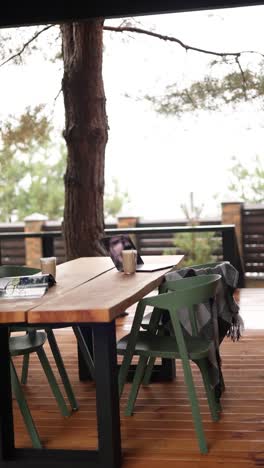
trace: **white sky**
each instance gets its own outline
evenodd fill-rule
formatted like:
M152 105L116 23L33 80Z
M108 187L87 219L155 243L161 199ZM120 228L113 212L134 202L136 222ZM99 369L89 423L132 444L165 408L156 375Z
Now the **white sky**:
M180 204L188 201L188 194L193 190L197 203L205 203L203 215L217 214L218 205L213 194L226 192L227 172L232 156L236 155L247 164L254 155L263 153L263 112L252 105L245 105L237 111L227 111L211 114L204 113L198 117L186 116L180 119L157 115L149 104L136 98L148 94L162 93L166 85L176 81L183 84L202 77L207 70L207 62L213 58L190 51L186 53L180 46L141 35L129 35L105 32L105 48L103 68L110 131L106 154L106 181L110 181L113 176L119 179L121 188L129 191L132 204L128 209L136 215L149 218L170 218L181 217ZM255 50L263 52L262 40L264 6L162 15L136 18L144 29L154 28L157 33L172 35L191 45L212 50L225 51ZM61 67L42 60L39 56L31 60L28 66L15 67L11 65L0 69L0 112L2 119L6 113L23 112L25 106L52 101L59 91L62 74ZM54 119L63 128L64 119L62 97L56 101ZM119 24L121 20L108 20L106 24ZM245 66L250 56L245 56L242 62ZM126 92L131 98L125 97Z

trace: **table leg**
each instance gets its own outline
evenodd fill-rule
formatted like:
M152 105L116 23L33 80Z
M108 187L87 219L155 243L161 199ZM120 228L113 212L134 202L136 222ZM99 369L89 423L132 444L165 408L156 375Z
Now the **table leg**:
M155 365L153 371L151 379L152 382L173 381L176 376L176 370L175 361L168 359L162 359L162 364ZM83 358L81 351L78 346L78 361L79 377L81 381L92 380L92 378L88 368ZM93 357L93 346L92 331L90 326L80 326L84 338L91 354ZM132 381L133 379L136 366L132 365L131 364L127 379L128 381Z
M88 367L83 357L83 355L78 345L78 361L79 379L82 381L89 380L93 380ZM92 358L93 358L94 352L93 345L92 330L91 326L88 325L84 326L79 326L85 341L87 345Z
M119 402L117 376L118 371L117 366L116 341L115 330L115 322L93 325L94 354L95 368L96 393L97 411L99 454L103 455L102 465L108 468L119 468L121 465L121 447L120 424Z
M0 389L0 468L31 468L36 466L40 468L121 468L121 446L119 400L118 391L115 322L103 324L93 324L91 328L93 336L94 349L96 396L98 439L98 450L72 450L39 448L41 449L21 448L14 448L14 433L12 407L12 395L10 377L9 335L7 327L0 326L0 366L1 370Z

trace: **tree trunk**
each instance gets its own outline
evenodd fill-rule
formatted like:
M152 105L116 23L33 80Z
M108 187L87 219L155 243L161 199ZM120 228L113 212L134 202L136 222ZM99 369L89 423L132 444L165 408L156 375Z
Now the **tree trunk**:
M102 255L103 251L100 242L104 229L104 209L103 205L104 187L105 149L108 137L107 126L107 118L105 106L105 97L102 74L103 30L103 19L95 19L82 23L63 24L61 28L62 36L64 71L62 86L65 109L65 130L64 135L68 150L67 167L65 177L64 233L67 261L81 256L95 256Z

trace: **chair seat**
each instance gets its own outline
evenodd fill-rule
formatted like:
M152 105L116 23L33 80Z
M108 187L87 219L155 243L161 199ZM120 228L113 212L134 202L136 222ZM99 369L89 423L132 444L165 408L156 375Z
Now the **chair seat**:
M41 332L37 332L33 334L26 334L22 336L9 337L9 347L11 356L15 356L27 354L34 352L43 346L47 338L47 334L43 331Z
M164 358L180 358L179 352L175 337L171 336L172 337L158 335L154 335L146 331L141 331L138 335L134 354L142 356L144 355L153 357L158 356ZM210 344L205 339L198 336L185 336L185 341L188 352L189 358L195 361L207 357ZM127 346L128 339L130 335L125 335L117 344L117 350L118 354L125 354Z

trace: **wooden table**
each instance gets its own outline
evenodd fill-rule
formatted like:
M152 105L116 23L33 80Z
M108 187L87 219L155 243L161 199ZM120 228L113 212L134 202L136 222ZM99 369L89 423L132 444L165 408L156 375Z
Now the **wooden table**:
M107 257L77 259L57 267L57 284L49 290L47 294L40 299L28 300L0 300L0 349L1 369L0 392L0 467L11 468L15 467L32 468L72 468L119 468L121 464L121 449L120 426L115 331L115 318L127 308L135 303L159 285L168 269L145 273L141 272L133 275L125 275L113 268L111 260ZM9 366L9 326L18 323L41 325L76 324L89 324L93 331L95 371L98 435L98 450L73 450L18 449L14 447L14 433L12 409L12 397ZM145 257L146 262L166 262L166 256L156 257ZM173 264L178 265L183 256L173 256Z

